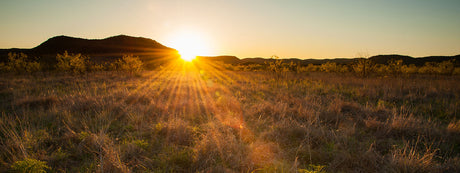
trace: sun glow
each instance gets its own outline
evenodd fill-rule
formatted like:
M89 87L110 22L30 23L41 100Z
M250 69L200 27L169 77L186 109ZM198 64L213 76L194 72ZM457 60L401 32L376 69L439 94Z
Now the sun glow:
M200 34L196 32L186 31L188 32L180 32L177 34L173 35L171 40L169 46L177 50L183 60L187 61L191 61L197 57L198 56L202 56L209 55L210 52L209 47L205 38Z

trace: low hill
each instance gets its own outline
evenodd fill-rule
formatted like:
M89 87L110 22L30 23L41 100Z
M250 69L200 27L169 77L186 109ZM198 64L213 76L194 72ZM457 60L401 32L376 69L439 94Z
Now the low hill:
M124 35L115 36L103 39L96 39L92 40L65 36L59 36L51 38L44 42L38 46L32 49L32 52L40 54L54 54L60 52L66 51L73 53L79 53L91 55L119 54L128 53L152 53L162 51L174 51L174 49L165 46L159 43L154 40L141 37L133 37Z
M228 64L237 64L241 63L241 60L235 56L197 56L197 58L195 59L202 61L219 61Z
M413 57L402 55L378 55L368 58L377 64L388 64L389 61L394 60L402 60L405 65L413 64L417 66L423 66L427 62L439 62L451 60L455 60L456 66L460 66L460 55L450 56L432 56L415 58ZM232 59L228 59L229 56L219 56L215 57L206 57L207 60L214 61L220 61L229 64L238 64L242 65L255 64L264 64L269 62L276 61L276 59L270 58L263 58L259 57L253 58L235 59L237 58L232 56L231 55ZM304 65L304 66L309 64L320 65L329 62L340 64L350 64L356 62L359 58L346 58L324 59L304 59L292 58L282 59L282 60L287 63L293 62L297 64Z
M104 61L120 57L124 55L130 55L139 56L149 66L155 66L156 63L168 60L168 59L177 58L177 50L165 46L152 39L122 35L120 35L102 39L87 39L64 36L58 36L51 38L37 46L31 49L0 49L0 57L2 61L5 61L8 53L13 52L17 53L21 52L33 57L37 57L39 61L53 64L57 53L62 54L65 50L69 53L79 53L91 57L93 61Z
M378 64L387 64L391 60L402 60L403 64L410 65L408 64L413 64L417 66L422 66L427 62L440 62L444 61L455 60L458 64L460 60L460 55L450 56L432 56L416 58L408 56L402 55L396 55L392 54L394 55L379 55L368 58Z

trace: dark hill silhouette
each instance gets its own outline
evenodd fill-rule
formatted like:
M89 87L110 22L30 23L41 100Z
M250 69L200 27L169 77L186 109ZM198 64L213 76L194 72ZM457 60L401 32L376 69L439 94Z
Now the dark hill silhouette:
M460 60L460 55L450 56L432 56L416 58L408 56L402 55L396 55L392 54L394 55L379 55L370 57L371 60L378 64L387 64L391 60L402 60L403 64L410 65L408 64L413 64L417 66L422 66L427 62L439 62L451 60L455 60L458 64Z
M368 58L377 64L388 64L389 61L393 60L403 60L403 64L410 65L408 64L413 64L417 66L423 66L427 62L439 62L451 60L455 60L456 66L460 66L460 55L450 56L432 56L415 58L413 57L402 55L378 55ZM282 60L287 63L293 62L304 66L309 64L320 65L329 62L333 62L339 64L350 64L356 62L359 58L346 58L324 59L307 59L287 58ZM228 60L226 56L224 57L207 57L207 60L214 61L221 61L225 63L232 64L240 64L244 65L253 64L263 64L277 60L272 58L263 58L259 57L253 58L247 58L235 60L236 59Z
M242 61L240 59L235 56L197 56L197 58L195 59L202 61L219 61L228 64L238 64Z
M31 50L33 53L40 54L55 54L61 52L67 51L71 53L80 53L90 55L103 55L112 54L114 55L126 53L153 53L161 51L176 51L173 49L165 46L159 43L154 40L149 39L140 37L133 37L124 35L115 36L103 39L96 39L92 40L65 36L59 36L51 38Z
M58 53L61 54L65 51L69 53L79 53L90 57L92 61L101 62L111 60L122 57L124 55L131 55L138 56L146 63L147 67L153 67L159 64L165 63L165 62L174 58L178 58L177 54L177 50L165 46L152 39L122 35L120 35L102 39L87 39L64 36L59 36L53 37L31 49L0 49L0 57L1 61L6 61L9 52L13 52L17 53L21 52L36 58L52 67L56 62L55 58Z
M346 58L326 59L303 59L293 58L289 58L287 59L281 59L285 62L288 63L293 62L297 64L304 65L312 64L317 65L318 65L329 62L333 62L341 64L346 64L354 62L354 59L352 58ZM258 57L256 58L248 58L242 59L242 64L263 64L266 62L274 61L277 59L269 59Z

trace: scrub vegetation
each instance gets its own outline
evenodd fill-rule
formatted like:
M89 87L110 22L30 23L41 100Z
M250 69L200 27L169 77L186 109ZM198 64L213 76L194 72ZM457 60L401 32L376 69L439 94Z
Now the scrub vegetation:
M0 172L32 170L39 172L253 172L460 172L460 78L453 62L433 63L422 67L404 66L395 61L387 65L375 65L365 59L348 66L332 63L320 65L299 66L278 61L261 65L233 66L210 62L187 62L176 60L155 70L142 71L142 62L131 55L107 64L92 64L84 56L65 53L57 56L58 63L53 71L40 71L40 65L27 60L25 67L12 65L18 55L2 66L3 70L0 80ZM23 74L11 69L26 69Z

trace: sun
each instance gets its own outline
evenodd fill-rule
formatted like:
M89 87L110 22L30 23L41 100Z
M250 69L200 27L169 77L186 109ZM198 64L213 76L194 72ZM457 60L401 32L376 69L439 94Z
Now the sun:
M181 59L182 59L189 62L195 59L199 54L199 52L197 52L194 47L189 45L193 45L191 43L190 44L186 44L190 46L185 46L182 48L177 48L179 52L178 52L180 55Z
M206 40L203 35L197 32L187 31L184 31L174 34L170 42L169 46L177 50L183 60L188 62L192 61L198 56L204 56L209 54L209 47Z

